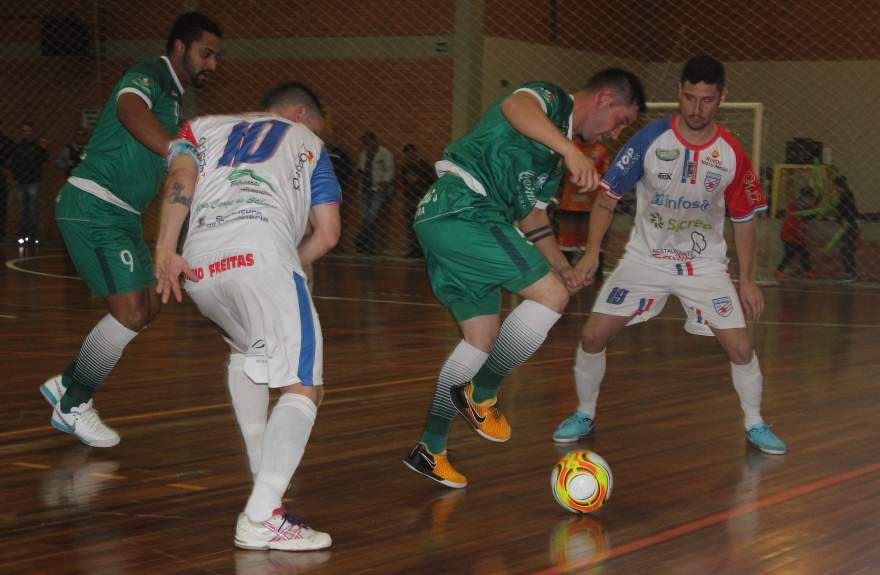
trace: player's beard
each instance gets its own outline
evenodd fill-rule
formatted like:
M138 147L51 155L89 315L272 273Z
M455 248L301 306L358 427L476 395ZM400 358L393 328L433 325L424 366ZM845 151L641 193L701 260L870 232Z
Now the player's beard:
M183 64L184 70L187 74L192 85L197 88L204 88L207 84L207 79L212 72L209 70L202 70L198 72L195 71L195 66L192 61L191 55L188 50L185 56Z

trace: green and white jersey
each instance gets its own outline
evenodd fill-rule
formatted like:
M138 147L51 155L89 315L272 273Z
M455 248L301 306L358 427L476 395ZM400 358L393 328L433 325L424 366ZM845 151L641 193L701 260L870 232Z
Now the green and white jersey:
M496 212L488 218L513 222L522 219L535 207L543 208L556 196L564 170L561 156L546 146L523 135L512 126L504 116L501 109L503 98L493 104L470 132L447 147L441 159L436 165L438 175L452 175L460 177L471 191L471 198L442 198L432 189L421 204L427 209L417 211L416 222L456 211L466 218L467 203L482 211ZM558 86L543 82L528 82L513 92L527 92L535 97L550 120L566 137L571 138L573 98Z
M141 97L171 137L176 133L179 123L183 89L167 57L163 56L136 64L129 68L117 83L102 110L80 163L72 172L69 182L76 187L131 212L141 213L153 198L165 171L164 158L154 153L141 143L126 129L117 116L117 101L122 94L131 93Z

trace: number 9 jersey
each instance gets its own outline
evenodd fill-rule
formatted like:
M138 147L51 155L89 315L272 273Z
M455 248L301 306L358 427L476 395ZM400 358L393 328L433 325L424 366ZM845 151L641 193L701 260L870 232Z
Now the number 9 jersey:
M341 202L340 187L322 141L303 125L273 115L248 114L232 116L205 116L184 123L174 144L186 142L193 146L198 172L198 180L191 207L188 232L183 255L203 280L253 266L255 258L271 265L277 262L298 273L304 273L296 250L307 230L310 207L314 205Z

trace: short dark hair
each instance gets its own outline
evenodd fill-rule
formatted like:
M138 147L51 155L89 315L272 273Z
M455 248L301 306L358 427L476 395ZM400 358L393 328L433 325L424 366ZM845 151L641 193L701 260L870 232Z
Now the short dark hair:
M583 87L584 90L593 91L610 88L615 92L617 99L628 105L637 104L640 113L644 113L646 109L646 100L644 87L640 79L632 72L619 68L606 68L593 75Z
M312 112L323 116L324 113L320 101L315 93L308 87L302 83L294 82L289 82L277 85L268 91L261 101L262 106L266 110L287 105L302 105Z
M723 91L725 84L725 69L723 64L719 60L707 55L699 55L688 60L683 69L681 75L681 84L688 82L692 84L697 84L701 82L712 85L716 85L720 91Z
M173 50L175 41L180 40L187 49L194 41L199 40L203 32L207 32L216 36L222 39L222 31L218 24L202 13L196 12L189 12L178 17L172 27L166 42L166 53L170 54Z

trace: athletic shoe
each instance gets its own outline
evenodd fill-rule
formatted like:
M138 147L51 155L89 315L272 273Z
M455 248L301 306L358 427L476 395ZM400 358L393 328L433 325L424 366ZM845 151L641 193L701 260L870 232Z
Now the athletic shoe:
M593 419L580 411L576 411L560 423L553 434L553 441L559 443L570 443L575 442L592 434L594 427Z
M450 392L453 404L459 412L480 436L494 442L505 442L509 440L511 435L511 429L506 417L496 408L497 397L478 404L473 401L473 384L469 383L465 385L451 387Z
M332 542L330 535L310 528L299 518L288 513L282 508L277 508L268 520L261 523L251 521L244 513L240 513L238 517L234 542L235 546L243 549L262 550L270 549L286 551L308 551L329 548Z
M747 437L750 445L765 453L780 455L786 453L787 449L785 443L781 441L771 429L770 425L763 423L752 426L747 432Z
M458 489L466 487L467 483L466 477L456 471L449 461L446 451L440 454L431 454L423 443L418 443L403 460L404 465L416 472L445 486Z
M53 406L59 403L67 388L63 384L63 380L62 375L58 374L48 379L45 383L40 386L40 390L45 399Z
M120 437L115 431L102 422L97 411L93 406L93 400L89 401L71 409L70 413L63 413L60 408L60 403L55 405L50 423L54 427L62 432L74 434L82 443L94 447L112 447L120 443Z
M776 270L778 271L774 271L773 275L775 279L783 279L785 276L785 272L780 270Z

